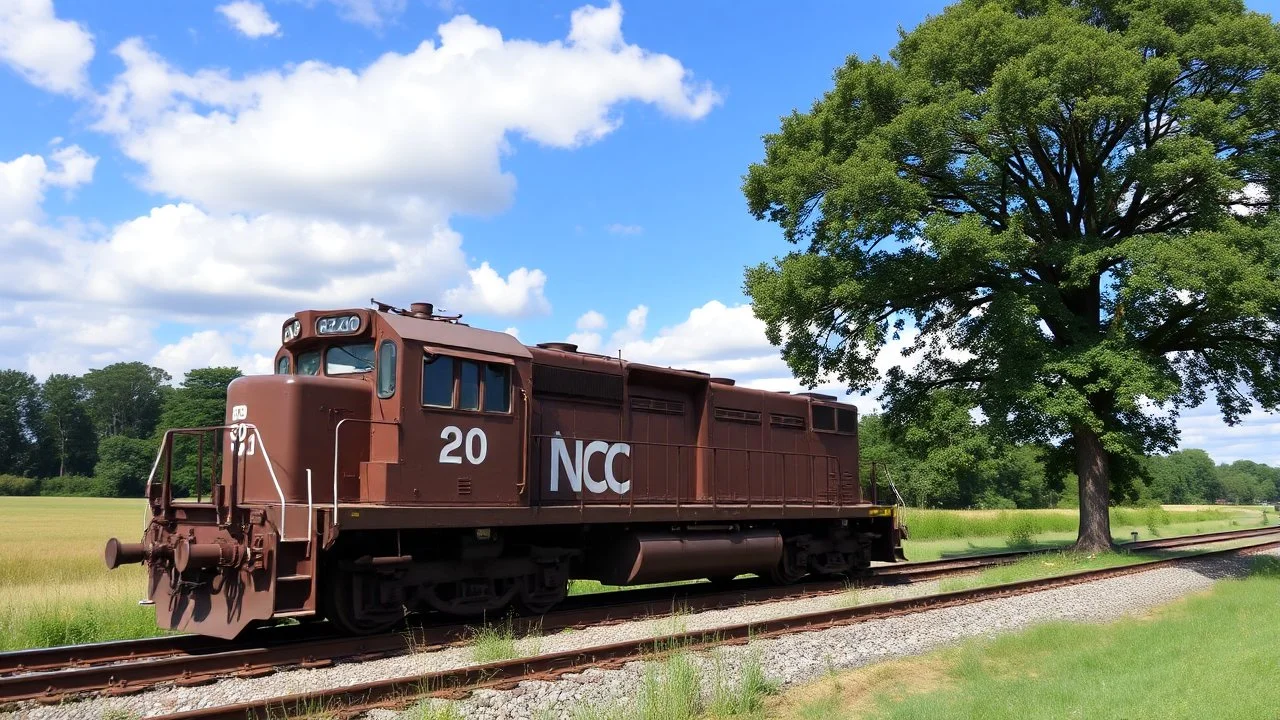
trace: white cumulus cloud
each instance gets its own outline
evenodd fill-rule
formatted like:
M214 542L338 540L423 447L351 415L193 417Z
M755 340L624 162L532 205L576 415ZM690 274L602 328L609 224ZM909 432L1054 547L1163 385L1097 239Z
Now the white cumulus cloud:
M476 313L486 313L507 316L519 316L535 314L544 314L550 311L550 305L543 293L547 278L541 270L531 270L522 267L510 272L505 279L485 261L480 267L468 271L468 282L445 293L445 302L451 310Z
M69 190L91 182L98 158L90 155L77 145L56 149L47 160L41 155L24 155L7 162L0 162L0 228L19 221L34 221L40 217L42 202L49 187L57 187ZM4 241L4 233L0 229L0 247Z
M61 19L56 16L52 0L3 0L0 4L0 60L33 85L52 92L79 96L87 91L87 67L94 55L94 38L83 25L71 20Z
M550 147L572 148L601 139L622 122L614 107L629 100L652 104L672 116L695 119L706 115L719 101L714 89L693 84L685 67L674 58L624 43L619 6L575 11L567 41L540 42L504 38L499 30L460 15L438 27L439 43L427 39L409 54L387 52L365 68L354 69L313 61L238 78L221 71L181 72L135 37L120 44L115 51L126 67L102 98L100 128L118 135L123 151L143 166L147 188L228 212L288 211L418 221L454 212L491 212L506 206L515 182L499 165L513 134Z
M607 325L607 320L602 314L594 310L589 310L577 319L576 325L577 329L584 331L594 331L604 329Z
M215 7L216 11L223 15L239 32L251 38L256 38L280 35L280 25L271 18L269 13L261 3L250 0L237 0Z

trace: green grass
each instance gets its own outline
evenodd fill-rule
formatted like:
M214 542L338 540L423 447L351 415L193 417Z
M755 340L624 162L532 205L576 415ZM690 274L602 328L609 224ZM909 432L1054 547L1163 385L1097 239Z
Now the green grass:
M1060 551L1025 557L1013 563L990 568L974 574L939 580L939 592L947 592L1034 579L1140 563L1159 559L1165 555L1154 553L1147 553L1139 555L1124 552L1084 553L1069 551Z
M1000 720L1032 720L1056 718L1123 718L1127 720L1174 720L1276 718L1274 682L1280 661L1275 646L1275 629L1280 623L1280 558L1260 555L1249 578L1220 581L1209 591L1162 607L1144 615L1106 624L1052 622L1020 633L989 639L975 639L923 656L871 666L792 691L768 708L768 716L788 720L918 720L937 718Z
M481 664L510 659L517 657L517 639L512 621L509 616L503 623L485 624L472 630L471 639L472 657L474 661Z

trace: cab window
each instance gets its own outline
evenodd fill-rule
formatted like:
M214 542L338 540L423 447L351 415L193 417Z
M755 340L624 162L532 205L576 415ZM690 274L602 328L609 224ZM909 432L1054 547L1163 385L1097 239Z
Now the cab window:
M378 358L377 392L380 398L385 399L393 396L396 388L396 358L397 354L395 342L389 340L385 340L379 345Z
M485 367L484 392L484 411L499 412L505 413L510 411L510 366L489 363Z
M455 361L451 357L439 355L430 355L425 358L423 374L423 405L453 408L454 384L454 369Z
M480 410L480 368L477 363L463 360L460 364L459 383L459 397L458 408L466 410Z
M300 353L298 357L297 364L297 374L304 375L317 375L320 365L320 352L317 350Z
M372 342L330 346L325 352L325 375L340 375L369 372L374 369L374 347Z
M442 355L428 355L424 360L423 381L423 405L461 410L503 413L509 413L511 409L511 368L507 365L466 360Z
M289 374L290 369L289 358L287 355L282 357L277 361L276 370L276 374Z

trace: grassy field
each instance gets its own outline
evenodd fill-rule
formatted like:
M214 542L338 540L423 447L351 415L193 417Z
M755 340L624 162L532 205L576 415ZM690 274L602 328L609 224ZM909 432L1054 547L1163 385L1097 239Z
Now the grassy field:
M1207 718L1277 718L1273 684L1279 667L1274 630L1280 623L1280 558L1256 557L1253 575L1245 580L1221 580L1213 589L1134 618L1107 624L1054 623L992 639L975 639L929 654L837 674L773 699L757 716L790 720L911 720L934 718L1001 720L1052 718L1123 718L1127 720L1171 720Z
M145 577L140 566L127 566L108 572L102 560L103 545L109 536L132 542L141 536L143 501L92 498L0 497L0 642L0 650L157 635L153 609L136 605L144 593ZM906 517L913 538L905 543L909 559L917 560L1003 549L1022 540L1040 546L1066 545L1074 539L1075 513L1069 510L997 511L947 511L907 509ZM1132 529L1149 538L1153 528L1161 536L1258 526L1264 518L1260 508L1210 508L1177 508L1163 513L1119 508L1113 512L1113 533L1118 540L1127 540ZM571 591L577 594L613 589L591 581L575 581Z
M103 560L103 548L107 539L114 536L126 541L136 541L141 535L144 505L142 500L38 497L0 497L0 608L0 650L157 635L153 609L136 605L145 592L145 576L140 565L108 571Z
M1004 550L1014 547L1062 547L1075 542L1077 529L1077 511L1073 509L1021 510L937 510L908 508L902 513L910 536L903 544L908 560L918 561ZM1276 513L1259 506L1179 506L1168 508L1111 508L1111 527L1113 539L1119 543L1131 541L1133 532L1137 532L1139 540L1249 528L1278 522Z

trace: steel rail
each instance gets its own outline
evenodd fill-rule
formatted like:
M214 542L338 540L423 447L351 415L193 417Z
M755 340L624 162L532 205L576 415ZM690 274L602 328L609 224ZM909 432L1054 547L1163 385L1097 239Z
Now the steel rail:
M1187 557L1167 558L1139 564L1088 571L833 610L818 611L780 618L637 640L366 683L344 687L157 716L151 720L236 720L266 718L317 707L340 707L343 715L380 707L401 706L429 697L460 698L479 688L507 689L526 679L552 679L563 674L593 668L618 666L626 662L660 657L674 650L700 650L723 644L738 644L749 640L815 630L1040 591L1138 573L1193 560L1251 552L1280 547L1280 539L1255 545L1206 551Z
M466 642L474 629L464 624L410 626L406 631L359 638L334 637L325 624L260 629L232 642L195 635L184 635L0 653L0 704L33 699L51 703L85 692L127 694L169 681L191 686L211 682L223 675L257 677L282 666L319 667L343 659L360 660L441 648ZM611 624L683 611L700 611L843 592L850 586L847 580L820 580L778 587L757 579L746 579L724 586L697 584L644 588L570 597L561 608L538 618L519 618L515 630L522 633ZM859 587L887 586L976 571L986 567L1009 563L1046 550L1032 549L874 567L869 575L855 580ZM1126 545L1135 550L1159 549L1278 534L1280 527L1273 527L1164 538Z

